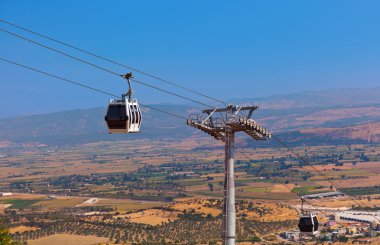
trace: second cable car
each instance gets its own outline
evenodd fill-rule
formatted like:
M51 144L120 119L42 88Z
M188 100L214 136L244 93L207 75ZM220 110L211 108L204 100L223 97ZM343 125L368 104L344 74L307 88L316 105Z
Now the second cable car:
M301 198L301 203L302 201L301 208L301 213L298 225L299 229L302 234L313 235L317 234L318 230L318 225L319 225L317 217L315 213L307 212L306 213L303 209L304 200L305 199Z
M129 88L128 92L122 95L122 99L111 99L109 102L107 113L105 117L105 120L110 134L120 134L135 133L139 132L142 120L141 110L138 103L136 99L132 99L132 91L130 83L130 77L131 79L133 74L129 73L121 76L128 80Z
M300 230L300 232L306 234L315 235L318 231L318 220L316 214L311 213L305 214L301 214L298 226Z

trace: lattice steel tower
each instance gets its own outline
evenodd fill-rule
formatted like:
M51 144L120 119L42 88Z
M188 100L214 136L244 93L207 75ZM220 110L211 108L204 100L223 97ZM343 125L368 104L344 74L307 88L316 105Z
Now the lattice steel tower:
M254 110L258 109L258 106L236 106L230 105L225 108L219 108L203 110L203 113L198 115L191 115L187 121L187 124L203 131L214 137L216 139L225 142L225 166L224 193L222 239L224 245L235 245L236 235L236 220L235 197L234 168L234 136L236 132L243 131L256 140L264 140L271 137L271 133L266 129L257 124L251 117Z

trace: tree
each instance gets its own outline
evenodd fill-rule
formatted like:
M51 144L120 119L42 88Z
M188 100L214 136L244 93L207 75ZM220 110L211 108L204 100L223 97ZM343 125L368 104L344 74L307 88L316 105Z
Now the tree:
M342 237L339 237L339 242L343 242L344 243L348 242L348 238L344 236L340 236Z
M13 242L10 236L8 229L0 223L0 244L3 245L12 245L17 243Z

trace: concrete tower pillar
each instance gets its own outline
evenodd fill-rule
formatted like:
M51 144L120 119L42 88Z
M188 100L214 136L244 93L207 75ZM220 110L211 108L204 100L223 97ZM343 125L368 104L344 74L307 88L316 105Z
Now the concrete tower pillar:
M225 170L224 193L223 216L223 245L235 245L236 235L236 220L235 197L234 169L234 132L231 128L227 126L225 134L226 135L225 148Z

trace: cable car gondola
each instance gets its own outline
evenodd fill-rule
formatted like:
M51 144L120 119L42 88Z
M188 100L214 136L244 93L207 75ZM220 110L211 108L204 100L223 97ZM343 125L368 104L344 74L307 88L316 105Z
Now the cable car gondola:
M301 234L309 235L313 235L317 234L318 230L318 221L317 217L315 213L307 212L306 213L303 209L304 200L305 199L301 198L301 213L298 225Z
M130 78L132 78L132 72L121 76L127 79L129 87L128 93L122 95L122 99L111 99L109 102L107 113L105 117L105 120L110 134L120 134L135 133L139 132L142 120L141 111L137 100L132 98L132 91L130 83Z

